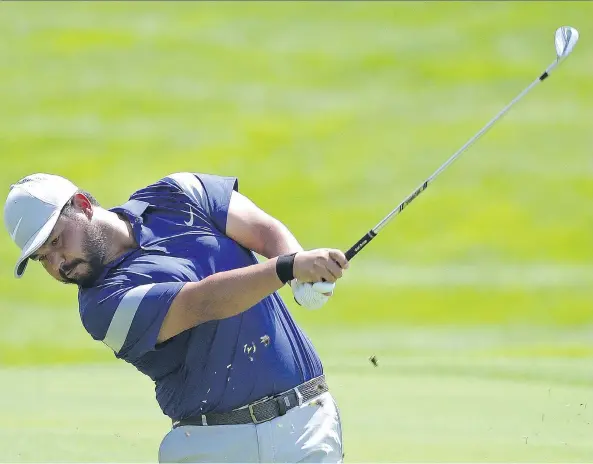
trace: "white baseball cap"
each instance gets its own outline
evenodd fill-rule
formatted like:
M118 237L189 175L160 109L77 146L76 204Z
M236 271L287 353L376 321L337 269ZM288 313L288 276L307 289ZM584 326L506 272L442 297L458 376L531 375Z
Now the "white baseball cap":
M21 254L15 266L14 273L16 278L22 277L28 262L29 257L37 251L50 236L63 208L78 190L77 186L65 178L50 174L38 173L27 176L11 186L4 208L4 218L5 226L12 239L21 249Z

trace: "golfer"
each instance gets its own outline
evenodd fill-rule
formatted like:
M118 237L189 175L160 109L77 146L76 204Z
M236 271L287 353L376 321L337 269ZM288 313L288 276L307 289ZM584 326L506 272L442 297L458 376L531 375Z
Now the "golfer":
M343 253L335 248L304 251L288 229L239 192L237 178L185 172L171 174L133 193L124 204L104 210L92 195L61 176L33 173L10 186L3 217L8 232L21 251L14 270L16 278L22 277L30 260L37 261L57 281L78 285L79 312L84 327L92 337L108 346L116 357L127 362L154 381L157 402L173 424L161 443L158 456L160 462L342 462L342 434L338 409L328 389L321 362L311 342L295 322L277 291L289 282L297 303L313 310L326 303L348 263ZM268 259L260 264L255 253Z

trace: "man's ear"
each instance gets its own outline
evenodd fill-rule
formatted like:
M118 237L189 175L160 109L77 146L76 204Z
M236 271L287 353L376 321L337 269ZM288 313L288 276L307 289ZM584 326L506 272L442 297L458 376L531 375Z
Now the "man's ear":
M92 218L94 211L93 206L89 199L82 193L76 193L72 199L72 204L75 209L82 212L86 215L88 219Z

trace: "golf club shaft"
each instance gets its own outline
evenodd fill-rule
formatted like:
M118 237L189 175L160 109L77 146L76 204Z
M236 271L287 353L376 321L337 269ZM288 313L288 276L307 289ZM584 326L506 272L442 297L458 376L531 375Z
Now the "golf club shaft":
M493 126L503 115L509 111L511 107L530 91L537 84L547 78L552 69L558 64L559 60L555 60L542 74L518 95L477 133L469 140L455 153L437 170L373 228L354 244L345 254L347 260L350 260L364 248L379 232L387 223L400 213L408 205L423 192L434 179L451 164L468 148Z

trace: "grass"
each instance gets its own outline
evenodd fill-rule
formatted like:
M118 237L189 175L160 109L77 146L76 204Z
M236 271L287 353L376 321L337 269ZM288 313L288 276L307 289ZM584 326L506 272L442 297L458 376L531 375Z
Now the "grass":
M0 76L0 99L3 103L0 152L8 161L0 173L0 183L5 186L30 172L47 171L66 175L95 194L106 207L122 203L131 192L173 171L192 170L239 176L242 191L289 226L306 247L331 246L346 249L379 220L520 91L554 58L553 33L558 24L572 24L581 31L581 40L573 55L447 172L365 251L357 261L402 266L579 266L591 263L593 249L588 230L593 217L588 202L593 193L587 102L593 94L592 27L584 19L593 7L586 3L399 3L323 3L153 4L140 10L136 4L68 4L56 9L40 4L3 4L0 25L6 38L0 45L0 56L10 64ZM72 292L34 273L26 281L14 281L10 265L17 252L6 233L0 236L0 289L8 320L16 303L56 308L77 306ZM581 314L591 303L590 293L578 291L571 306ZM457 299L447 306L449 315L465 303ZM39 290L22 301L33 280ZM357 314L356 308L345 302L344 313ZM548 298L535 296L532 305L543 305ZM531 309L516 304L513 315Z
M593 375L590 368L593 357L593 348L585 330L579 333L548 334L519 330L387 329L359 330L339 328L335 330L311 330L310 335L323 357L330 386L339 404L344 425L344 446L347 462L588 462L593 459L593 445L590 439L593 428ZM158 445L170 425L156 404L150 382L129 366L118 364L79 364L41 367L14 367L0 369L2 419L0 423L1 462L155 462ZM378 367L374 368L367 359L372 353L378 357Z
M591 442L591 397L593 245L591 234L593 192L589 102L593 100L592 3L564 2L245 2L0 4L0 57L5 65L0 75L0 184L4 190L22 176L39 171L63 174L95 194L106 207L122 203L133 191L170 173L184 170L239 176L241 191L288 225L306 248L326 246L345 250L417 186L541 72L554 59L553 32L560 25L576 26L582 37L572 56L452 166L359 256L338 286L332 303L319 312L304 312L295 306L285 288L281 293L319 348L343 412L347 461L475 461L564 462L593 461ZM11 276L17 250L6 234L0 234L0 454L2 462L62 461L154 461L158 444L168 425L152 397L152 386L131 367L117 364L105 347L89 338L79 321L75 289L53 283L36 265L20 281ZM366 359L376 353L380 364L375 370Z

